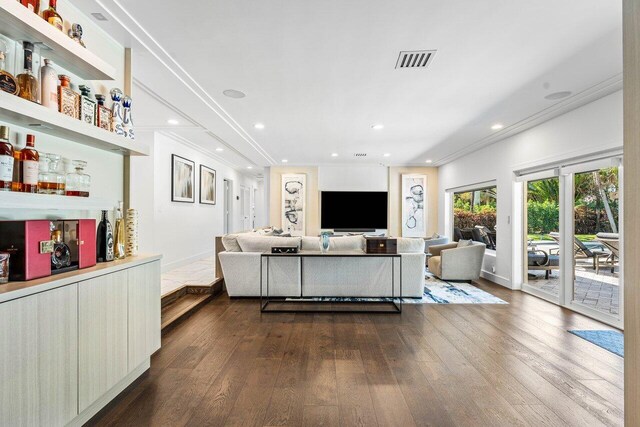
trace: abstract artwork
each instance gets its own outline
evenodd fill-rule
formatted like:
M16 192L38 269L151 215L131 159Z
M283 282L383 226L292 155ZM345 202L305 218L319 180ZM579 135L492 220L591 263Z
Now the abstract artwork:
M173 154L172 157L172 171L171 200L175 202L181 202L194 203L195 201L194 191L195 173L195 163L192 161Z
M425 196L427 179L426 175L414 174L402 174L402 237L426 237L426 200Z
M200 204L216 205L216 172L215 170L203 165L200 165L200 198L199 200Z
M285 233L291 233L292 236L303 236L305 233L305 214L306 174L282 174L282 228Z

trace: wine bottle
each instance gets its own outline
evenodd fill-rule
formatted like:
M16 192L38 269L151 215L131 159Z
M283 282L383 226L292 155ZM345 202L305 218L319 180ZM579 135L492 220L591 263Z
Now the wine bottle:
M113 230L111 225L107 218L107 210L102 210L102 218L97 228L96 251L97 249L97 262L108 262L114 260L114 245Z
M121 201L116 211L115 230L115 247L114 254L116 259L124 259L126 255L125 250L125 232L124 221L122 212L123 206Z

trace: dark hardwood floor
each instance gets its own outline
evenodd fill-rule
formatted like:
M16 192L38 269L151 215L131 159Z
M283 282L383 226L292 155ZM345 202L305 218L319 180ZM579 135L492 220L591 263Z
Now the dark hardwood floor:
M415 425L436 426L594 426L623 424L623 359L566 332L573 328L607 328L597 322L521 292L513 292L484 281L478 286L511 303L507 305L405 305L403 314L261 314L256 300L231 300L222 294L163 336L162 349L154 355L150 371L96 421L97 425L232 426L411 426Z

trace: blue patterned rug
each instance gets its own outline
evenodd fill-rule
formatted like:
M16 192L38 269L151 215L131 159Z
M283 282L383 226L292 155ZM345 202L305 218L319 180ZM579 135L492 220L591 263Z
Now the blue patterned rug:
M508 304L507 302L488 293L470 284L461 282L448 282L438 279L427 273L425 280L424 292L422 298L402 298L403 304ZM317 297L315 298L304 298L303 301L322 302L390 302L393 298L369 298L343 297L333 298ZM289 297L289 301L298 300Z
M613 330L569 330L569 332L617 355L624 358L624 336L621 332Z

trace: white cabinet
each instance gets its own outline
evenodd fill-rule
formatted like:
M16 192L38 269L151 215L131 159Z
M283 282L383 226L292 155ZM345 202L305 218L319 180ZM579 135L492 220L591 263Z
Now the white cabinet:
M78 291L79 325L79 407L80 413L126 376L128 372L128 364L127 349L128 345L127 292L127 282L128 274L127 269L98 277L80 283Z
M77 360L78 351L77 284L70 285L46 292L0 304L0 388L0 425L65 425L77 415Z
M161 330L160 313L161 309L160 288L161 284L160 273L160 261L155 261L138 267L127 270L128 274L128 346L128 362L129 371L133 370L146 360L150 355L160 348Z

